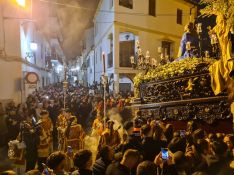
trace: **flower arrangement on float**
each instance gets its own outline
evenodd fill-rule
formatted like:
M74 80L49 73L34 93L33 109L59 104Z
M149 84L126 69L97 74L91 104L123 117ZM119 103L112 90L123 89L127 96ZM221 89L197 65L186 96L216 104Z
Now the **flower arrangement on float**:
M149 69L145 74L141 72L142 73L137 74L134 79L134 85L135 97L138 97L139 95L140 84L144 82L148 82L153 81L155 82L163 80L175 78L198 73L204 72L208 72L208 70L209 66L213 64L216 60L217 59L209 58L186 58L186 59L179 61L177 61L163 65L159 65L155 68L153 69Z

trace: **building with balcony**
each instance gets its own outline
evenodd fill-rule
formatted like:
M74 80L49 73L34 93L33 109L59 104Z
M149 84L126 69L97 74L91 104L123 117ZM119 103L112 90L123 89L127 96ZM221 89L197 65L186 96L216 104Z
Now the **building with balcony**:
M103 66L102 53L104 52L106 56L106 71L109 79L113 78L113 84L110 85L110 89L115 92L133 90L133 77L140 71L131 69L130 57L136 54L136 41L139 40L144 54L148 50L151 56L155 58L159 61L160 58L156 48L161 47L164 54L169 55L170 58L176 58L178 53L181 37L184 31L184 25L191 20L194 20L197 10L195 5L192 1L186 0L144 0L144 2L137 0L100 0L93 20L94 24L94 37L92 34L92 30L89 28L90 36L85 38L85 42L93 42L92 47L86 48L83 56L87 61L89 63L87 67L88 82L90 85L94 81L99 82L103 71Z
M39 24L36 16L32 12L33 9L42 10L46 11L46 5L42 6L37 6L36 1L33 5L29 3L35 1L27 1L27 7L21 7L11 2L13 1L1 1L0 4L0 101L4 103L13 99L16 103L24 102L28 94L32 93L36 89L43 87L61 80L61 75L58 73L62 73L61 65L63 54L61 47L59 45L58 34L54 34L54 36L48 37ZM26 76L29 72L33 72L37 74L38 80L35 84L30 84L25 80ZM32 7L34 8L27 8Z

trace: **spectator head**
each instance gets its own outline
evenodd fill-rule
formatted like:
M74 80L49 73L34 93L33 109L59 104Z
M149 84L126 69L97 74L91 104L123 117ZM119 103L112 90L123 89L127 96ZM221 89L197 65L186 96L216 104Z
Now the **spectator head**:
M178 151L174 153L173 156L174 164L178 166L186 162L186 158L183 152L182 151Z
M109 120L108 119L107 124L108 129L113 130L113 127L115 123L113 122L115 121Z
M142 114L140 110L138 112L137 110L136 116L142 116Z
M110 146L104 145L106 146L103 146L100 150L97 155L97 158L96 159L102 158L104 161L112 161L114 157L114 151Z
M55 170L63 170L65 166L66 160L65 162L66 158L66 155L63 153L59 151L57 152L55 152L50 155L47 159L47 165L50 169Z
M96 118L100 120L102 119L101 113L99 112L97 112L97 114Z
M221 156L225 154L227 150L227 145L222 141L215 141L211 143L211 150L215 156L216 155Z
M230 134L226 135L224 138L224 142L227 146L229 150L230 150L234 149L234 135Z
M171 134L172 136L173 134L173 125L171 124L167 124L165 130L165 134L166 132Z
M149 124L145 124L147 125L143 125L141 128L141 134L146 137L152 137L153 135L152 129L151 128Z
M66 108L65 111L67 114L71 114L71 110L68 108Z
M173 138L178 137L180 137L180 132L179 131L175 131L173 134Z
M130 169L136 167L139 162L141 157L139 152L136 150L132 149L128 149L124 154L122 160L121 159L121 164L122 164L129 168Z
M168 146L169 150L173 153L178 152L176 151L180 151L185 152L186 148L186 140L182 138L178 137L176 137L172 139Z
M144 121L140 118L142 117L136 117L134 120L134 127L136 128L140 128L142 126L143 122Z
M131 135L133 132L133 128L134 130L133 126L134 128L133 123L132 121L126 121L123 126L123 128L127 131L128 135Z
M157 175L157 166L152 162L148 161L144 161L140 163L137 167L137 175Z
M224 137L224 134L222 133L216 133L217 139L219 141L223 141Z
M162 128L161 128L158 124L154 126L153 131L154 132L153 135L154 139L157 140L161 140L161 139L163 132Z
M212 133L211 132L208 136L209 142L217 141L217 137L216 134Z
M43 110L40 112L40 116L48 116L49 114L47 110Z
M187 124L187 130L190 134L191 133L198 129L198 126L196 122L194 121L189 121Z
M209 143L204 139L198 139L196 143L194 144L196 151L200 154L206 155L210 152L209 149Z
M197 143L195 142L199 139L204 139L205 138L205 134L204 130L200 129L198 129L194 131L193 134L192 133L194 143Z
M60 111L61 114L65 114L66 110L63 108L61 108Z
M88 150L83 150L85 149L81 150L80 150L75 154L73 159L74 163L75 166L80 169L90 169L92 165L92 152Z
M167 124L165 128L165 132L164 133L168 141L170 141L173 137L173 125L171 124Z

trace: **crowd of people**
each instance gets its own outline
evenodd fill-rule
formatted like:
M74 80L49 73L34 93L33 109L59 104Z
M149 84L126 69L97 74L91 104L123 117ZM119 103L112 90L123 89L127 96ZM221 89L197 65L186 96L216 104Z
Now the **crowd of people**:
M151 117L143 118L140 111L129 120L123 122L117 129L114 125L118 122L108 116L104 117L104 106L102 95L93 90L79 86L69 88L66 93L66 99L63 98L63 90L61 85L55 85L35 92L28 97L26 103L16 106L12 101L3 111L0 104L1 126L6 126L1 128L1 146L8 145L8 155L14 166L11 170L7 171L3 170L0 174L23 174L32 175L36 174L53 175L160 175L234 175L234 135L230 133L207 133L199 127L199 124L194 121L189 121L186 130L174 130L173 125L155 119ZM126 97L108 95L106 103L107 110L115 108L118 113L124 114L124 106L130 105L130 95ZM85 143L85 136L90 136L98 139L95 152L84 146L93 143Z

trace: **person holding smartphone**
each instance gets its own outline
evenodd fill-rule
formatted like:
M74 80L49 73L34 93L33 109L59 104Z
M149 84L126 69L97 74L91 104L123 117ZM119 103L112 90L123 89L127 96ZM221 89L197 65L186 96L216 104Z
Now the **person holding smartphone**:
M174 153L173 153L167 148L161 148L161 152L156 157L154 162L159 166L160 166L162 172L160 173L163 175L170 175L187 174L191 174L191 164L190 166L188 161L187 161L185 156L183 152L182 151L178 151Z
M70 172L70 171L74 171L74 163L73 158L74 154L73 149L71 146L67 146L66 158L66 162L65 171Z
M162 168L165 163L168 165L172 165L173 164L173 160L172 157L173 159L173 154L172 152L167 149L169 148L161 148L161 152L155 157L154 163Z

